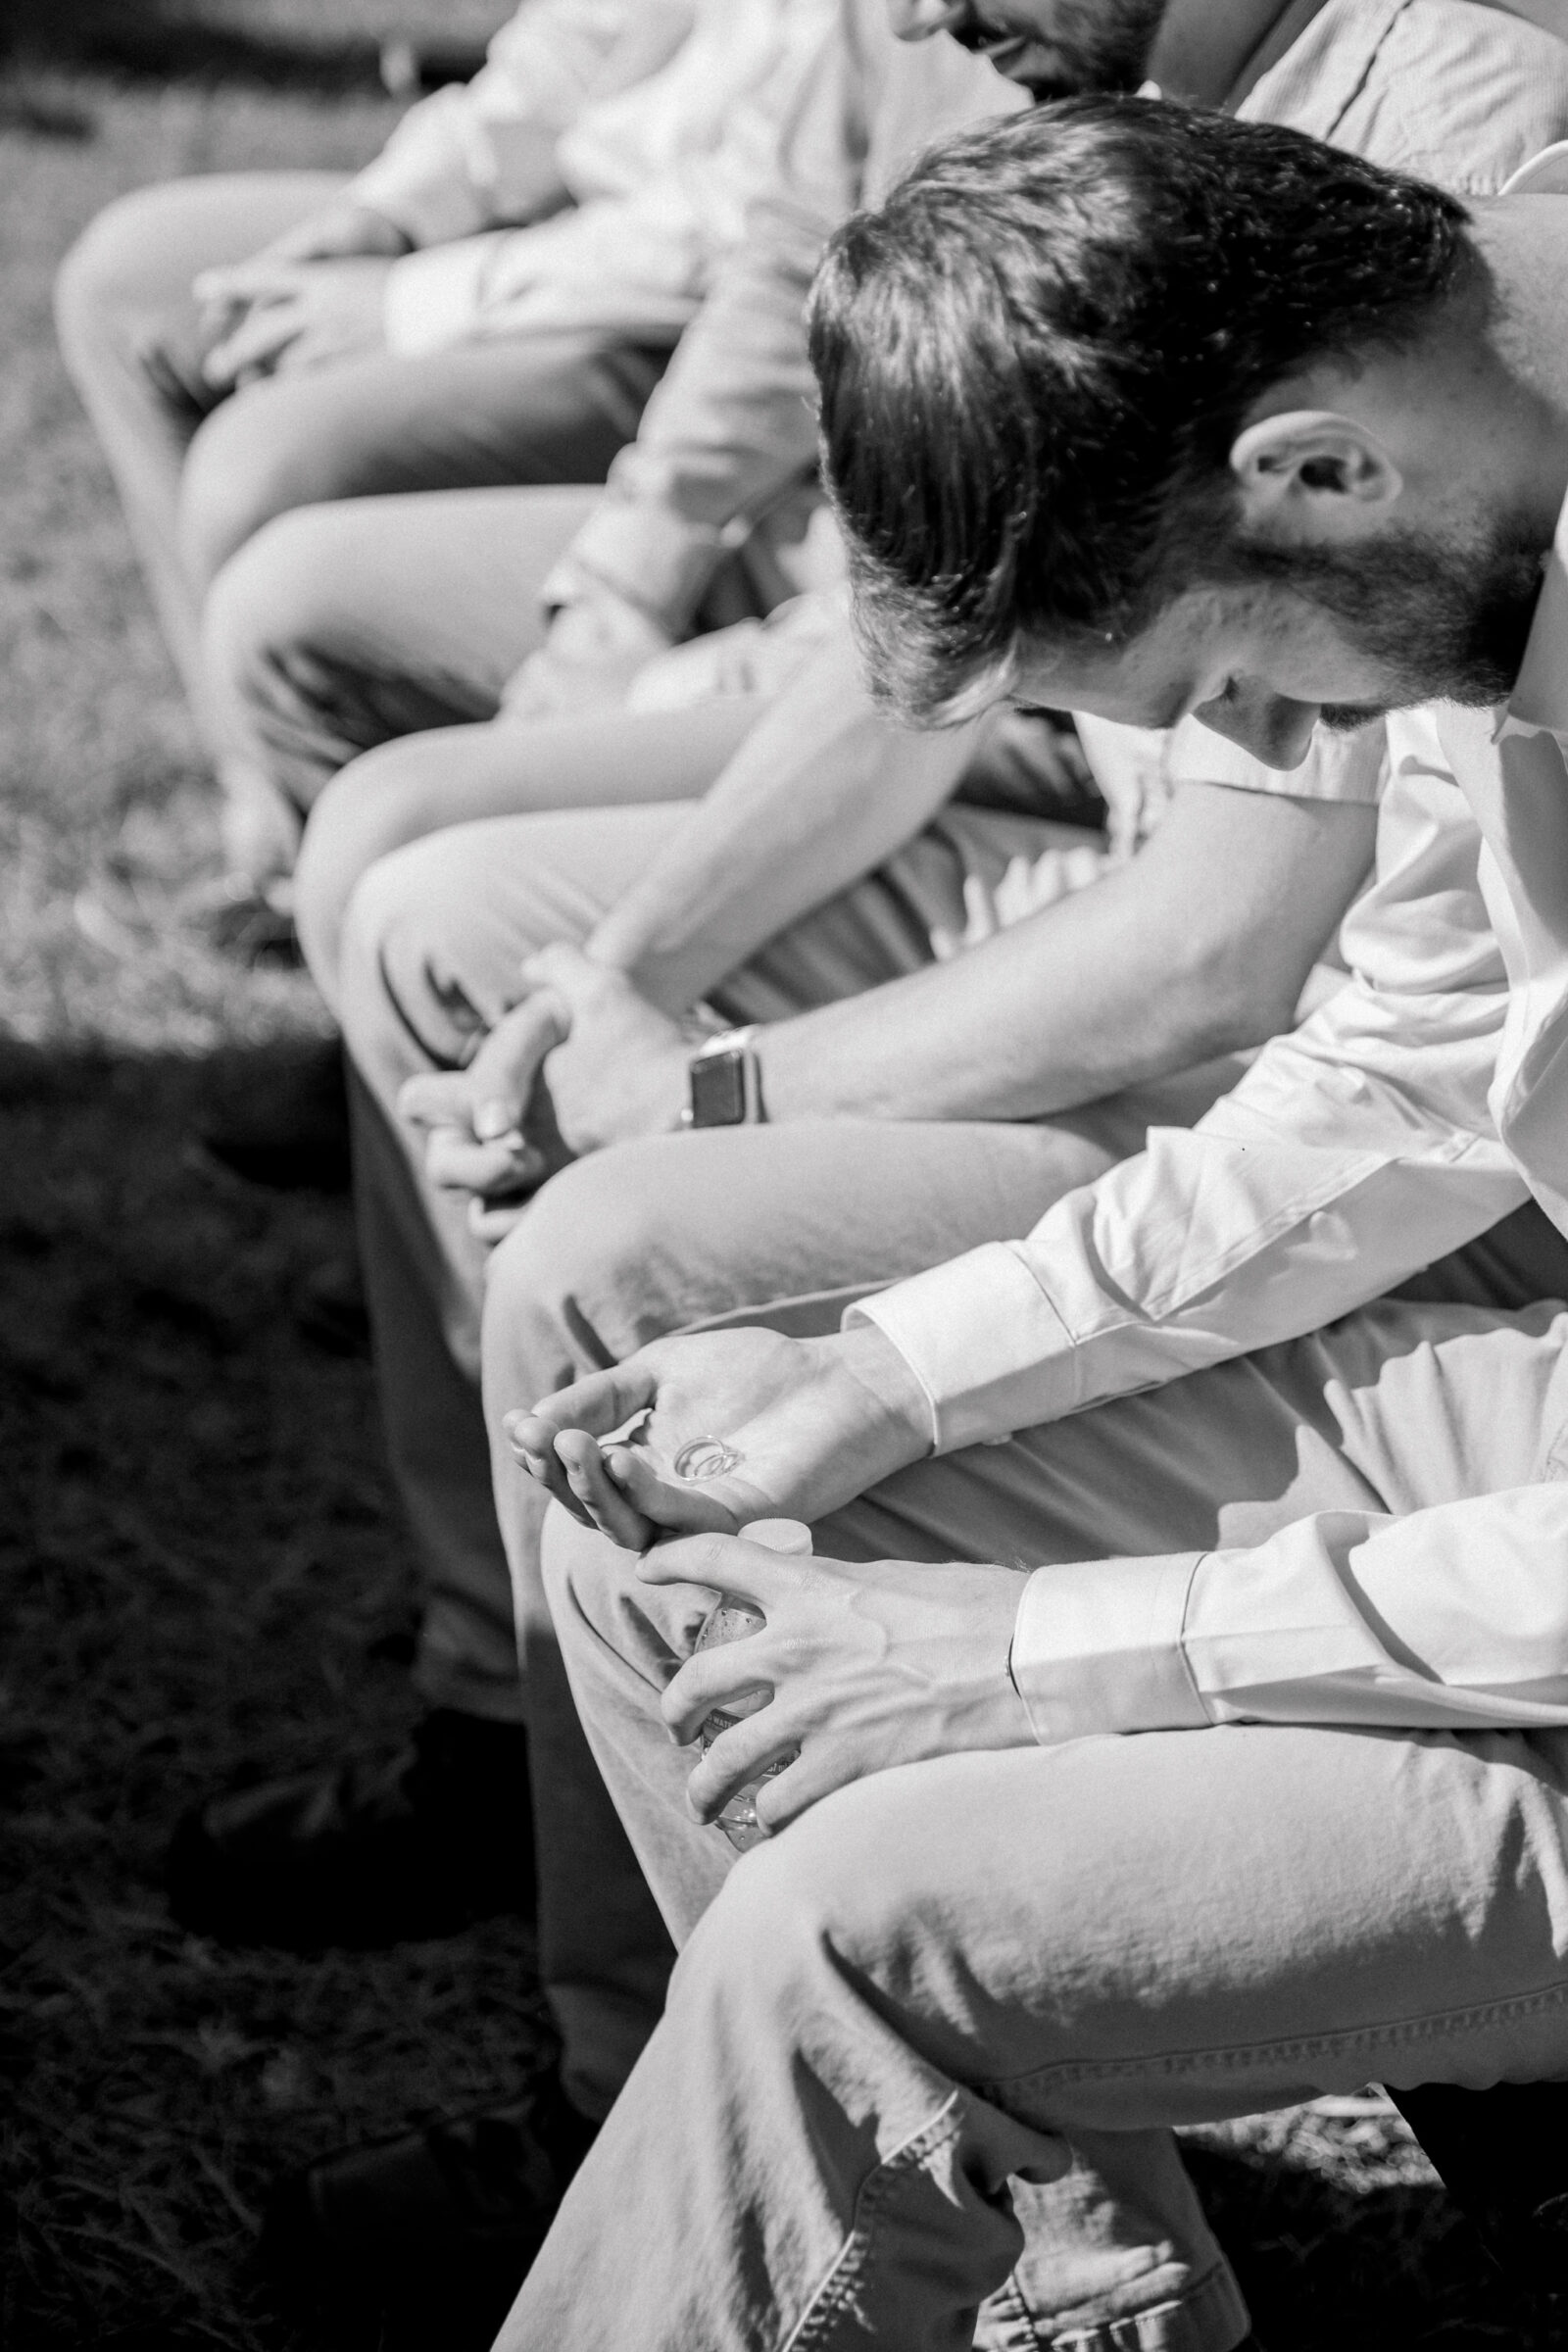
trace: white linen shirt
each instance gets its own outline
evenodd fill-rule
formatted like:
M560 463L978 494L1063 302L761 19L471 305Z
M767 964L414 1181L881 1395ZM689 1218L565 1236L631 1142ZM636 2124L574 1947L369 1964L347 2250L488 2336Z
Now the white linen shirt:
M440 91L411 111L377 159L352 182L347 194L397 222L418 248L390 267L383 311L387 346L401 357L519 333L610 332L672 344L697 311L717 266L742 241L748 207L771 172L778 126L837 27L831 0L527 0L492 42L487 64L469 84Z
M724 555L742 547L762 604L822 584L791 561L796 518L776 504L814 463L814 385L805 352L802 310L825 238L856 206L875 201L929 141L1026 105L1025 94L943 35L915 45L894 41L882 0L837 0L838 29L780 130L769 183L758 200L743 249L730 256L648 407L635 441L615 457L604 500L545 587L546 604L571 602L598 584L650 612L674 637L683 634ZM1239 116L1288 124L1390 167L1423 172L1459 193L1490 194L1547 144L1568 136L1568 46L1533 24L1472 0L1328 0L1283 56L1236 101Z
M1381 810L1375 882L1343 927L1351 982L1298 1031L1270 1042L1239 1086L1191 1131L1151 1131L1147 1152L1058 1202L1024 1241L984 1247L851 1309L897 1345L929 1398L938 1451L1004 1435L1325 1325L1479 1234L1530 1196L1568 1234L1568 510L1564 511L1516 688L1500 711L1440 707L1388 721L1391 778ZM1349 1510L1302 1520L1256 1547L1054 1568L1026 1584L1014 1639L1013 1671L1040 1738L1247 1720L1465 1727L1568 1725L1568 1484L1546 1484L1394 1518Z

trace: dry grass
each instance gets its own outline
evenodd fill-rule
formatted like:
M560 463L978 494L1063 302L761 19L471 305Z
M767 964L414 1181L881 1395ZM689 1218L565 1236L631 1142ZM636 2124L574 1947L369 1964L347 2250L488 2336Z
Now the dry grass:
M279 2311L251 2264L258 2198L277 2165L508 2084L542 2047L525 1934L503 1926L446 1944L309 1963L220 1951L172 1930L156 1891L160 1844L178 1806L244 1759L282 1766L402 1723L411 1584L363 1367L310 1351L288 1311L301 1276L348 1243L340 1203L255 1196L207 1174L183 1148L191 1107L217 1060L260 1082L321 1023L303 982L238 979L177 932L123 959L89 947L71 918L73 894L117 842L171 895L213 860L209 791L95 454L54 359L46 308L51 270L77 226L119 189L182 172L306 162L352 165L384 136L390 110L371 94L322 102L259 86L124 84L32 68L0 120L0 1458L4 1475L0 1794L8 1813L0 1917L0 2066L13 2083L3 2168L15 2214L0 2327L11 2352L294 2352L463 2340L456 2315L391 2324ZM1396 2120L1301 2113L1200 2135L1192 2160L1273 2347L1541 2346L1556 2338L1483 2270ZM387 0L212 0L214 17L280 30L475 26L502 10Z

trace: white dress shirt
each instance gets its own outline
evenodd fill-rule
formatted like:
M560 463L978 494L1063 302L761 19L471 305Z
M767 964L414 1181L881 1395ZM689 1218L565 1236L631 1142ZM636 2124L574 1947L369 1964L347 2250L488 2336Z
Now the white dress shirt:
M1024 1241L984 1247L853 1308L893 1340L926 1391L939 1452L1036 1424L1328 1324L1486 1229L1529 1196L1568 1234L1568 511L1564 512L1516 689L1500 711L1444 707L1392 719L1375 882L1343 928L1352 981L1299 1030L1270 1042L1237 1089L1192 1131L1152 1131L1145 1153L1057 1203ZM1303 1520L1256 1547L1050 1569L1028 1581L1015 1629L1014 1674L1041 1738L1249 1719L1462 1727L1568 1725L1568 1485L1546 1484L1394 1518L1353 1510Z
M835 0L527 0L492 42L487 64L469 84L441 90L415 108L347 193L398 223L418 248L389 270L384 314L388 347L405 357L500 335L605 331L671 344L696 313L717 266L742 241L748 207L771 172L778 124L836 29Z
M815 464L814 390L802 332L803 308L825 239L851 210L878 199L901 170L934 139L1027 104L1023 93L943 35L914 45L893 39L883 0L835 0L836 30L780 127L773 169L755 205L745 244L726 259L629 446L613 461L604 500L544 590L547 603L567 603L605 591L644 609L675 637L684 634L720 562L739 548L760 607L824 583L796 559L805 509L787 494ZM1568 45L1497 9L1466 0L1328 0L1286 53L1236 103L1240 117L1283 122L1392 167L1418 172L1461 193L1490 194L1548 143L1568 136Z

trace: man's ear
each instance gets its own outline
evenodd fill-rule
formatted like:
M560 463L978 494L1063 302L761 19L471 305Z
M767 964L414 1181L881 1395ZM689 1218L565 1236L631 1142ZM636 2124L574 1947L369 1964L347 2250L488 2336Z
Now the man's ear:
M1322 539L1359 535L1400 497L1403 478L1385 445L1365 425L1335 412L1303 410L1273 415L1245 428L1231 449L1230 466L1239 487L1244 528L1275 536Z

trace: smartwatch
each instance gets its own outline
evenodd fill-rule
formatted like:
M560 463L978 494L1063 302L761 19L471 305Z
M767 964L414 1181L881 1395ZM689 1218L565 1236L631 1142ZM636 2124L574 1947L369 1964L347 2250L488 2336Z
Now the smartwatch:
M682 1127L707 1128L761 1122L765 1117L761 1102L760 1062L752 1045L757 1023L723 1032L706 1042L692 1056L688 1065L689 1102L681 1116Z

